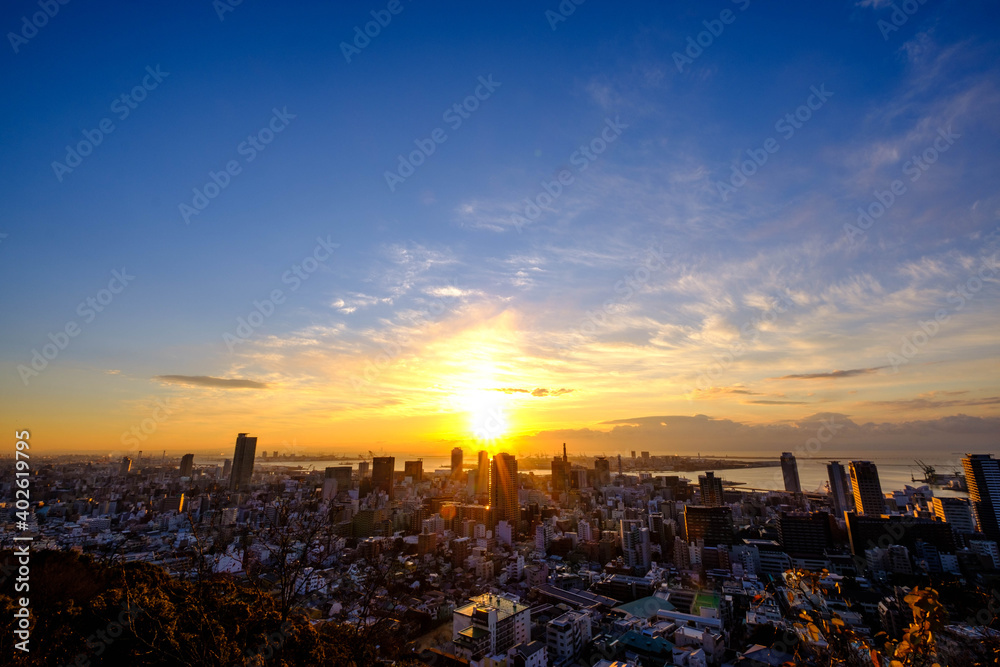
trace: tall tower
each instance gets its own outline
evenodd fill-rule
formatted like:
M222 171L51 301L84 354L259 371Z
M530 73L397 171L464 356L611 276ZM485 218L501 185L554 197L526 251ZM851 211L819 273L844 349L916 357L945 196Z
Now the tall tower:
M457 479L461 476L463 464L463 450L459 447L454 447L451 453L451 476L453 479Z
M229 485L230 490L235 491L243 490L251 481L254 465L257 437L248 437L246 433L241 433L237 436Z
M490 461L488 452L481 449L478 453L478 464L476 482L476 495L482 495L488 494L489 490Z
M874 463L867 461L851 461L849 465L855 509L858 514L878 516L885 513L885 499L880 484L877 468Z
M605 456L600 456L595 459L595 475L597 479L597 486L602 487L610 485L611 481L610 466L610 462Z
M193 470L193 454L187 454L182 457L179 469L179 475L182 477L191 477Z
M788 493L801 493L801 486L797 466L797 462L795 456L790 452L783 452L780 458L785 490Z
M374 457L372 463L372 482L373 490L381 490L387 494L389 501L393 499L394 466L395 462L394 457Z
M962 461L974 516L978 530L991 540L1000 542L1000 461L987 454L968 454Z
M701 494L701 505L708 507L718 507L723 505L723 492L722 479L715 477L714 472L708 471L705 475L699 476L699 486Z
M520 511L518 497L518 478L516 457L507 453L499 453L493 457L490 478L490 504L493 516L492 521L494 526L500 521L506 520L512 527L516 535L520 520Z
M852 487L844 467L837 461L831 461L827 466L830 491L833 507L838 514L842 518L842 513L853 507L853 494Z

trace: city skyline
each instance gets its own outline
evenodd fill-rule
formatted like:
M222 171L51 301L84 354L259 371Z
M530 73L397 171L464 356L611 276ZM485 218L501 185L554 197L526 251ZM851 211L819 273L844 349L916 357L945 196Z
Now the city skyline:
M999 43L978 6L925 7L895 31L879 28L892 12L880 1L775 8L740 2L708 47L688 44L719 16L695 7L645 6L639 14L591 4L553 22L540 7L515 3L500 17L479 6L442 14L405 7L364 49L348 46L373 9L311 4L295 9L244 4L230 12L154 7L56 17L12 52L0 80L32 105L4 105L7 158L0 165L8 206L0 223L0 279L10 323L0 331L0 426L37 429L51 453L225 449L251 413L261 443L295 443L304 450L364 451L413 444L416 452L491 439L514 451L551 451L567 440L579 451L754 451L766 444L795 453L829 419L839 426L821 455L843 459L867 447L883 452L985 450L1000 427L996 314L1000 309L997 196ZM778 47L759 41L775 29L786 37ZM130 39L132 24L147 26L143 41ZM22 15L11 7L5 25L20 26ZM62 48L77 54L54 65Z

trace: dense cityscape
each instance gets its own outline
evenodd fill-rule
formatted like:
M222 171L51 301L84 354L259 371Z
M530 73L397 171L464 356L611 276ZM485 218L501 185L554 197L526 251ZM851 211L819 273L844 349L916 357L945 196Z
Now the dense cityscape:
M36 461L29 480L35 508L19 531L13 483L3 482L3 549L16 550L15 535L31 535L34 550L68 551L110 566L152 565L179 580L218 575L253 582L314 625L352 626L359 632L375 628L396 638L396 646L376 659L387 664L493 667L696 667L828 664L834 655L850 664L888 643L894 656L922 650L944 665L994 665L1000 650L997 611L1000 607L1000 461L982 453L963 457L964 480L950 480L949 486L968 489L968 498L934 495L938 484L883 490L875 462L829 462L826 492L803 492L794 453L781 453L773 491L743 491L709 471L692 481L677 474L631 470L669 470L684 463L683 457L640 454L594 458L592 467L570 462L567 447L551 460L551 474L519 473L515 455L453 448L450 467L424 471L422 459L398 463L391 455L314 471L291 465L257 466L257 438L242 432L224 465L195 465L193 453L178 460ZM935 642L921 646L914 638L932 615ZM283 640L279 633L260 647L280 656Z
M85 3L66 0L10 0L0 6L0 434L0 667L1000 667L1000 1L834 0L823 2L344 0Z

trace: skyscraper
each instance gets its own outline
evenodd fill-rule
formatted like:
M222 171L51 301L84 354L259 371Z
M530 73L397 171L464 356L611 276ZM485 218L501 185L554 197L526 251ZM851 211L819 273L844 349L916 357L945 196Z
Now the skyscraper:
M555 456L551 462L552 486L553 491L557 493L567 491L569 487L569 476L571 467L567 457L566 448L566 444L563 442L563 452L562 457Z
M987 454L968 454L962 461L974 516L978 530L991 540L1000 542L1000 461Z
M393 497L394 457L374 457L372 463L372 486L374 491L381 491L385 492L391 501Z
M490 478L490 504L492 511L492 522L494 526L500 521L506 520L513 528L515 535L520 522L520 513L518 497L517 459L512 455L507 453L499 453L493 457Z
M132 459L126 456L122 458L119 469L119 474L124 476L130 472L132 464Z
M455 447L451 453L451 477L454 479L458 479L462 473L463 461L463 450L459 447Z
M251 481L254 466L257 437L248 437L246 433L241 433L237 436L229 485L230 490L235 491L243 490Z
M885 499L880 484L877 468L874 463L867 461L851 461L849 465L855 509L858 514L879 516L885 513Z
M611 482L610 462L605 456L600 456L595 459L596 486L600 487L609 486Z
M182 457L179 468L179 475L182 477L191 477L193 470L193 459L194 455L189 453Z
M423 476L422 462L421 460L415 461L404 461L404 477L411 477L414 483L422 482Z
M853 507L853 494L851 485L844 467L837 461L831 461L827 466L829 482L830 492L833 507L839 517L842 518L842 513Z
M699 485L701 496L701 505L708 507L718 507L723 505L723 488L721 478L716 478L713 471L709 471L704 475L699 476Z
M336 491L341 492L350 490L352 486L352 466L334 466L325 468L325 479L331 479L336 480Z
M481 495L488 494L489 490L490 458L487 451L481 449L478 453L478 465L476 481L476 494Z
M783 452L780 458L785 491L788 493L801 493L801 486L797 466L796 457L790 452Z

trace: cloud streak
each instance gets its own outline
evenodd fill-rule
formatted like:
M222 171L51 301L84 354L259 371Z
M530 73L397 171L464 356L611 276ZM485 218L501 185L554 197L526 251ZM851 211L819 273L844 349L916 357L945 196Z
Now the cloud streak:
M166 375L156 375L154 379L167 384L173 384L230 389L265 389L269 388L268 384L247 379L231 378L220 378L208 376Z

